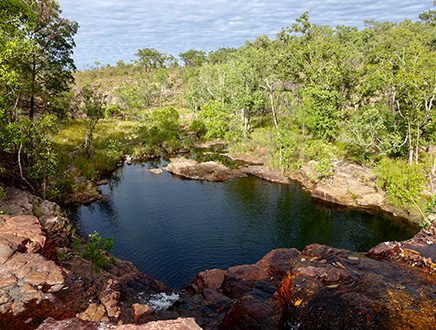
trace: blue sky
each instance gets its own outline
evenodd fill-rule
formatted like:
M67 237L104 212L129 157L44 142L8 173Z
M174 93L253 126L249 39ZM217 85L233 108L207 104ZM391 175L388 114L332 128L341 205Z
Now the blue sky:
M193 48L209 51L222 46L237 47L259 35L266 34L272 37L283 27L288 25L306 10L310 11L311 21L319 24L363 26L366 19L399 21L406 18L416 19L420 13L432 7L433 0L251 0L60 0L64 16L77 21L80 26L76 39L75 60L78 67L82 69L98 61L104 64L112 64L121 59L129 63L137 49L148 47L176 55L181 52Z

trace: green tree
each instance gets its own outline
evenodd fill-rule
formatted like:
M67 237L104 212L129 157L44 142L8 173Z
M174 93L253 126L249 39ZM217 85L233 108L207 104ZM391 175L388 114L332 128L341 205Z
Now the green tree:
M436 11L435 9L431 9L429 10L424 12L419 15L419 18L423 21L433 26L435 26L436 24ZM436 6L436 1L433 1L433 6Z
M431 30L424 29L422 24L406 21L396 24L373 25L371 33L376 37L375 45L371 47L368 53L366 67L367 72L364 83L366 87L366 92L374 99L383 99L390 110L394 115L395 126L398 133L401 137L401 141L392 141L396 149L407 156L410 165L414 162L418 165L421 147L436 133L432 124L436 118L433 102L436 96L436 53L429 42L433 36Z
M73 77L72 72L76 69L72 56L75 43L73 38L77 31L78 27L77 23L61 17L62 12L58 3L53 0L39 0L29 2L36 18L32 25L31 24L26 32L26 36L33 45L32 51L23 64L23 75L21 83L23 87L23 101L29 102L27 107L29 110L29 118L33 119L37 106L37 101L39 101L43 107L48 107L52 98L69 89L69 84L73 82Z
M206 63L206 54L204 51L191 49L187 51L179 54L179 56L186 67L187 66L191 67L200 66Z
M155 49L151 48L146 48L142 49L139 49L135 55L137 58L136 63L142 67L147 71L149 71L153 69L160 68L164 67L167 57L164 53L162 53Z
M100 119L104 118L106 113L106 95L99 91L90 87L91 86L85 86L80 90L79 95L79 106L86 115L87 121L88 121L87 130L85 137L85 153L88 160L92 157L93 151L94 131L95 127Z
M222 47L214 51L210 51L207 55L207 63L210 64L221 64L225 63L230 59L231 55L235 53L237 49L233 48L226 47Z
M312 25L309 21L308 13L305 13L290 27L283 30L279 35L279 41L283 46L279 54L278 71L281 78L298 86L297 98L301 109L295 121L303 128L307 128L315 136L332 142L338 134L339 124L347 109L352 106L351 97L357 84L361 73L361 56L359 46L358 30L341 27L334 29L327 26Z
M20 96L20 78L22 74L22 63L30 54L33 48L32 44L26 37L26 32L30 24L33 24L34 16L30 6L19 0L6 0L1 2L0 7L0 110L0 114L3 118L0 122L6 123L9 121L16 121L18 114L18 103Z

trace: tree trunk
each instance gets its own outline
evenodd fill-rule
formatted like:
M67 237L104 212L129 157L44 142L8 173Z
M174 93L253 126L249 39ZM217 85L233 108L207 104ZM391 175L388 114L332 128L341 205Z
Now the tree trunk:
M414 147L412 143L412 139L411 128L410 121L408 121L408 140L409 148L408 157L408 164L411 165L413 164L414 152Z
M29 113L29 117L32 121L33 120L35 111L35 91L36 85L35 87L36 81L36 66L35 57L33 57L32 70L31 91L30 106Z
M274 123L276 129L279 129L277 117L276 112L274 105L274 102L272 93L270 93L270 99L272 112Z
M248 110L244 109L242 109L242 116L243 128L244 134L248 133L250 129L250 120L248 114Z
M419 147L420 133L420 129L419 120L417 123L417 134L416 139L415 156L415 163L418 164L419 160Z
M30 102L29 117L32 121L34 117L34 112L35 100L34 100L35 98L33 94L32 93L30 100Z

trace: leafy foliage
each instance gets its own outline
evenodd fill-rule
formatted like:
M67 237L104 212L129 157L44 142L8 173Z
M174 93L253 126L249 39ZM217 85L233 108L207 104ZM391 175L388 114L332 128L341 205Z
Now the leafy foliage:
M412 165L408 166L401 160L395 160L387 158L384 158L379 164L376 169L378 186L385 189L388 198L392 205L405 209L414 208L425 218L422 209L422 200L421 193L424 188L426 180L422 167L419 165Z
M108 256L107 252L108 252L112 249L113 243L112 238L102 238L98 233L88 234L88 239L86 244L83 249L81 256L85 259L91 261L92 272L99 273L101 269L112 262L114 262L112 258Z
M93 135L95 127L100 119L104 118L106 113L106 96L100 91L92 88L87 85L80 90L79 95L79 106L87 117L88 123L88 128L87 132L85 136L85 152L88 160L90 159L93 153L93 145L94 135Z

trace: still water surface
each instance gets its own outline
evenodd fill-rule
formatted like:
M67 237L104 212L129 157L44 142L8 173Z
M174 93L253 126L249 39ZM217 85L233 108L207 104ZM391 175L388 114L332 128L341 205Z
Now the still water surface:
M301 250L306 244L317 243L359 251L364 251L383 241L408 239L417 232L418 228L391 218L348 209L336 209L317 203L297 184L284 185L267 182L254 177L233 180L222 183L215 183L185 180L164 172L161 176L148 172L149 163L122 167L115 175L116 179L101 187L108 200L70 210L70 217L77 223L80 234L85 235L97 231L104 237L114 238L113 254L133 262L141 271L175 288L179 288L201 270L213 268L227 268L236 264L254 263L272 249L280 247L294 247Z

